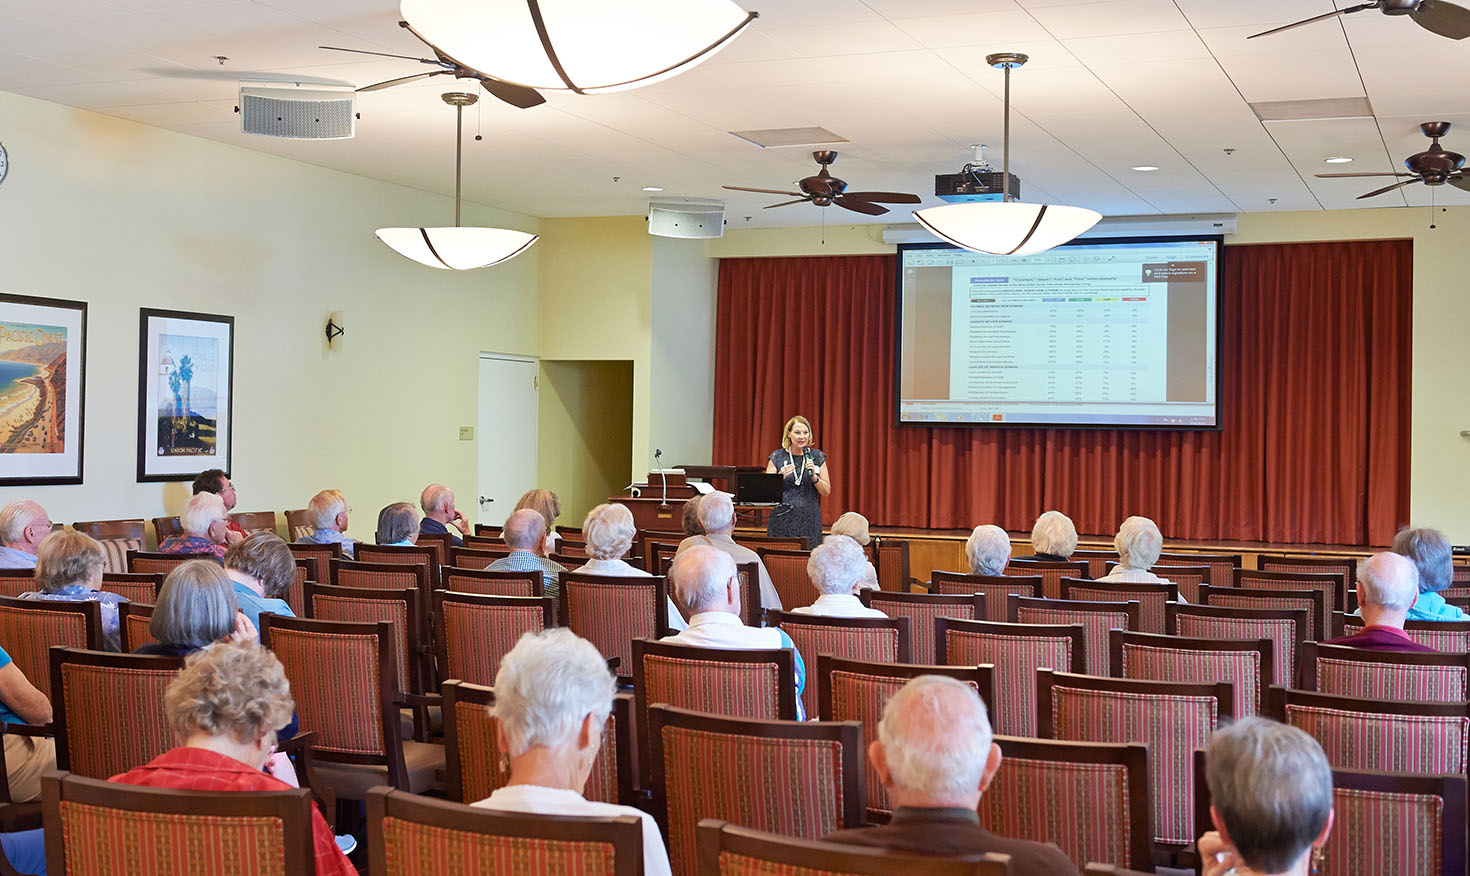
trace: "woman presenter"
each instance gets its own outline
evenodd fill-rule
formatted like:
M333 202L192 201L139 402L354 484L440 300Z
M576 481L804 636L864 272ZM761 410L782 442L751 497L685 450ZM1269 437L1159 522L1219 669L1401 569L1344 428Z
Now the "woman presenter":
M813 549L823 541L819 496L830 496L831 489L826 462L826 453L812 447L812 430L806 418L798 415L788 420L783 430L782 447L769 455L766 473L780 474L784 479L782 502L772 513L767 528L768 535L783 537L807 537L809 549Z

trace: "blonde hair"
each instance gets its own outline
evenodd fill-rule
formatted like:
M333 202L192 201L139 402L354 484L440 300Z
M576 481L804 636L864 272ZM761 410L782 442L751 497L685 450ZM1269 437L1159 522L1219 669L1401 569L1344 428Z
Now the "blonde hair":
M70 585L84 585L95 588L100 579L106 564L106 554L99 542L84 533L68 530L59 530L46 536L39 545L35 575L39 587L43 592L52 593Z
M794 415L788 420L783 428L781 444L782 448L789 451L791 446L791 441L789 436L792 429L798 423L807 427L809 434L808 447L814 443L814 435L810 423L804 416L798 415Z
M831 526L831 534L848 536L860 545L867 545L870 541L869 523L865 516L857 512L850 511L842 514Z
M546 532L554 531L556 518L562 513L562 506L558 496L552 491L544 489L533 489L522 495L512 511L527 509L536 510L544 519Z
M289 684L282 665L276 656L252 641L244 643L221 643L204 649L187 658L184 668L166 690L164 699L165 715L180 743L198 731L220 736L229 735L238 743L249 744L277 731L289 721L294 707Z

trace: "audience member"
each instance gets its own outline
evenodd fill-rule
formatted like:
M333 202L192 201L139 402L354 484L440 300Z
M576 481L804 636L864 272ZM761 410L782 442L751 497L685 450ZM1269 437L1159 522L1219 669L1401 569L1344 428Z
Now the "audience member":
M235 509L237 501L236 488L223 470L215 468L202 472L194 479L192 491L194 495L207 492L220 496L224 504L227 515ZM227 525L226 544L232 544L244 538L248 533L232 518L227 516Z
M296 581L296 566L295 559L286 543L275 534L260 532L251 535L231 547L224 557L225 572L232 583L233 592L240 611L251 624L258 627L261 613L272 613L288 617L296 616L285 598Z
M876 740L867 748L869 757L895 808L889 822L882 826L843 830L825 838L830 841L881 848L898 853L939 856L997 853L1010 855L1011 873L1020 876L1054 876L1077 873L1077 868L1056 845L999 836L980 826L977 808L1001 764L1001 751L994 741L985 705L971 687L950 677L923 675L909 681L885 704Z
M965 548L971 574L999 576L1004 574L1011 557L1011 544L1008 534L998 526L991 524L976 526L966 541Z
M226 550L225 542L229 518L225 510L224 501L216 494L206 492L194 495L187 503L179 519L183 534L166 538L158 547L161 553L191 555L211 555L217 560L222 559Z
M1215 829L1203 834L1198 843L1204 876L1223 876L1240 872L1297 876L1317 871L1308 859L1321 851L1331 831L1334 816L1332 770L1319 744L1303 730L1259 717L1249 717L1217 730L1207 746L1205 777L1211 797L1210 817Z
M567 569L546 557L545 518L534 509L525 508L514 511L507 519L502 528L502 537L511 550L510 554L489 564L486 568L492 571L540 571L543 576L543 594L555 598L559 595L559 574Z
M790 609L792 613L837 617L887 617L884 613L876 609L865 607L855 594L865 580L868 564L862 549L851 537L840 536L827 539L811 552L807 565L808 577L819 595L815 602L808 606Z
M350 510L341 491L335 490L324 490L315 495L311 500L307 508L308 516L315 528L313 532L299 540L306 543L326 544L335 543L340 544L343 557L352 558L355 540L343 535L348 527Z
M55 768L55 741L49 737L5 733L3 748L11 802L19 803L40 799L40 774ZM34 686L4 649L0 647L0 721L13 724L27 724L38 727L52 722L52 708L46 696Z
M36 556L41 542L51 531L52 523L45 509L37 503L29 500L18 500L8 504L0 512L0 569L33 569L36 565Z
M192 560L174 567L167 576L157 598L148 628L155 641L145 643L135 649L135 653L151 655L186 656L220 641L255 641L259 635L252 622L239 610L231 580L218 564L202 560Z
M698 511L699 497L695 497L685 501L682 512L681 528L685 536L704 535L704 530L698 520Z
M1393 540L1392 551L1411 559L1418 572L1419 597L1407 614L1407 620L1470 621L1470 615L1458 607L1447 603L1440 593L1453 584L1453 551L1449 540L1440 530L1425 528L1401 530Z
M677 548L676 557L687 550L701 546L713 548L728 554L735 564L756 563L761 596L761 609L766 610L782 608L779 596L767 570L756 552L735 542L733 536L735 517L732 497L728 493L718 492L700 497L697 501L697 517L705 534L684 538Z
M47 536L40 545L35 576L39 590L21 594L22 599L77 602L82 601L97 602L100 606L105 648L111 651L120 651L118 604L129 600L121 596L100 590L106 562L105 550L97 541L83 533L62 529Z
M1068 560L1077 547L1078 537L1074 524L1070 518L1058 511L1050 510L1040 515L1034 525L1031 537L1032 554L1018 559L1059 562Z
M849 537L859 545L866 547L871 541L868 520L861 514L850 511L843 514L833 523L830 532L832 536L840 535ZM867 561L863 580L858 589L879 589L876 569L871 561Z
M804 721L801 695L805 685L806 670L800 654L787 634L778 628L747 627L741 620L741 589L735 560L717 546L699 545L680 550L674 558L670 576L681 603L689 610L688 628L661 641L707 648L736 649L790 649L794 656L798 715Z
M585 518L582 529L589 558L585 564L573 571L580 573L629 577L651 577L650 573L634 566L621 559L630 549L637 534L637 530L631 511L621 503L608 503L594 507ZM671 595L668 599L668 624L672 629L681 630L688 626Z
M1172 583L1148 570L1158 561L1163 545L1162 535L1154 522L1149 518L1138 516L1129 516L1120 526L1114 540L1114 545L1120 559L1118 566L1110 573L1097 580L1101 582L1120 583L1144 583L1165 584Z
M164 713L175 734L178 746L143 765L109 779L113 782L152 787L215 792L284 791L291 786L263 769L272 761L277 731L288 723L294 705L285 673L277 657L253 643L225 643L199 651L186 659L185 667L165 691ZM318 810L312 805L312 827L316 873L320 876L358 876Z
M427 534L449 534L451 543L455 546L463 546L462 535L467 535L471 533L470 523L462 512L456 508L454 492L442 484L431 484L421 492L420 505L424 515L418 526L418 531ZM450 532L447 525L452 525L461 532L458 536Z
M1346 645L1362 649L1401 652L1435 652L1434 648L1412 640L1403 629L1407 614L1418 597L1418 572L1410 560L1398 553L1382 552L1373 555L1359 565L1357 577L1359 606L1365 626L1359 633L1325 642L1332 645Z
M510 812L598 817L635 816L642 822L643 872L647 876L670 876L670 866L660 830L651 815L632 807L586 800L582 793L598 754L617 685L602 656L592 644L561 627L524 635L501 661L494 683L496 701L491 710L497 719L498 747L509 759L509 780L473 807Z
M413 505L407 502L397 502L384 507L379 513L375 538L377 544L387 546L414 546L421 531L421 524Z
M545 543L544 554L556 553L557 543L561 539L555 529L555 522L562 512L562 506L559 498L555 492L543 489L533 489L522 495L515 506L514 510L532 509L538 512L544 520Z

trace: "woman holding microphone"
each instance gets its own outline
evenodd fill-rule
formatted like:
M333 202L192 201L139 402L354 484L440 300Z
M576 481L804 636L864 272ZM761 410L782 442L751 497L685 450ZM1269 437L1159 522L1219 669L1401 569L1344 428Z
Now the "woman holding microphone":
M767 529L767 535L781 537L807 537L809 549L813 549L823 541L819 497L830 495L831 489L826 462L826 453L812 447L812 430L806 418L798 415L788 419L783 431L782 447L769 455L766 470L767 474L780 474L784 480L782 503L772 512Z

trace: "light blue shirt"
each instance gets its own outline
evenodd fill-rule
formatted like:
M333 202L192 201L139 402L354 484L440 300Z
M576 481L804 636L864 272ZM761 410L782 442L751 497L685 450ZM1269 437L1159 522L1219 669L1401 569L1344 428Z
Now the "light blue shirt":
M81 602L87 601L96 602L100 605L105 650L116 652L121 651L118 604L130 601L126 598L110 592L96 590L80 585L69 585L51 593L34 591L21 594L19 598L30 600Z
M36 555L6 546L0 546L0 569L35 569L37 562Z
M1421 592L1416 602L1409 610L1407 614L1407 620L1454 621L1470 620L1470 615L1458 607L1447 603L1439 592Z
M240 611L245 614L258 629L259 625L259 616L263 613L272 613L289 617L295 617L294 613L288 604L283 600L261 596L242 583L232 580L233 589L237 599L237 604Z
M318 529L298 540L303 543L328 544L335 543L340 544L343 556L349 559L353 557L353 547L356 541L346 536L341 532L333 529Z

